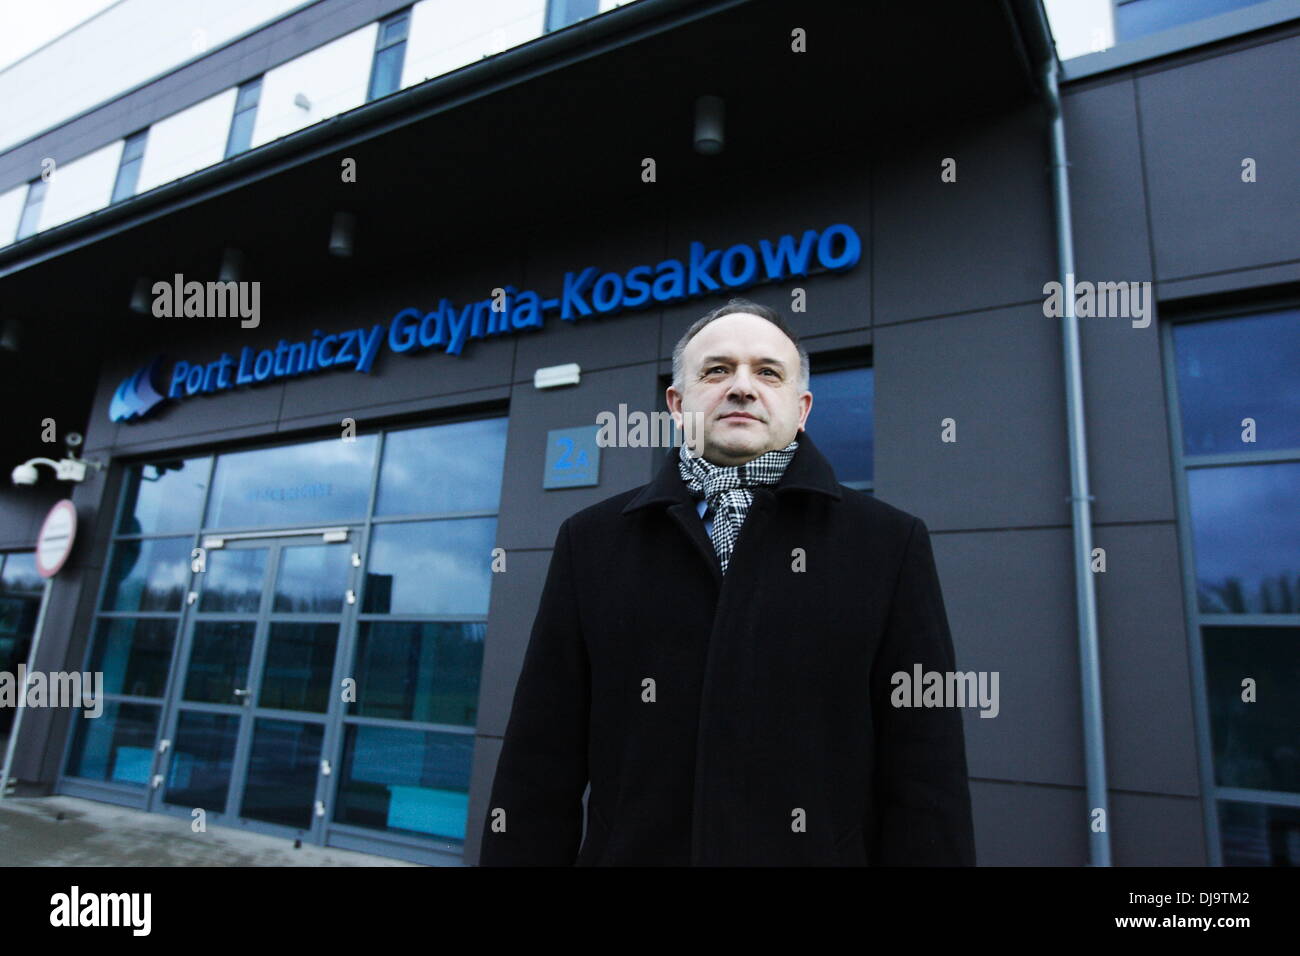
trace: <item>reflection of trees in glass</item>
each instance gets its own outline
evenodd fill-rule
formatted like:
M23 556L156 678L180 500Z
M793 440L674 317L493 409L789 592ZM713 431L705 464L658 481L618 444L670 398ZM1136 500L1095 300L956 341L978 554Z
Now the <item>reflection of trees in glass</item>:
M1201 611L1208 613L1275 613L1279 614L1300 613L1300 574L1290 578L1285 572L1272 577L1261 578L1255 597L1250 596L1241 578L1235 577L1228 578L1217 584L1203 580L1198 581L1198 603Z

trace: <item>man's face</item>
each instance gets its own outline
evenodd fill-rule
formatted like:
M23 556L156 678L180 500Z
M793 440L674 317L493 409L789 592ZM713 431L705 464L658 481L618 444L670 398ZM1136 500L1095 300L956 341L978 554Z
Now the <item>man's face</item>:
M803 428L812 404L812 393L799 390L800 358L792 341L779 329L765 319L749 313L731 313L708 324L688 343L683 355L682 392L671 386L665 392L669 409L690 442L691 451L722 467L740 465L766 452L786 447ZM683 424L683 416L693 416L697 425L692 431Z

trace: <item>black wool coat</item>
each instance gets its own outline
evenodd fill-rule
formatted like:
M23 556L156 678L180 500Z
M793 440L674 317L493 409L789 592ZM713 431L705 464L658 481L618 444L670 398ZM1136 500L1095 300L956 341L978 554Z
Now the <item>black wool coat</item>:
M779 483L756 488L725 576L673 454L650 483L583 509L562 522L513 700L482 832L480 865L974 865L975 856L961 710L953 707L892 707L892 674L955 670L954 651L927 529L922 520L838 482L831 467L804 431ZM582 799L589 781L584 841Z

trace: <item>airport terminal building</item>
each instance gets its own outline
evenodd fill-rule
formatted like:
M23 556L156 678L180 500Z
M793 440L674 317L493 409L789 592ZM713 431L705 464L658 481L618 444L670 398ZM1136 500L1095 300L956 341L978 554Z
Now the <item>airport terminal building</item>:
M434 865L473 865L513 694L559 524L578 509L648 482L672 448L598 441L598 422L663 413L674 344L695 319L737 295L783 310L812 357L810 434L840 480L922 518L931 532L959 669L1000 674L997 718L963 713L980 865L1295 865L1300 859L1300 196L1300 0L1100 0L1096 52L1063 50L1065 23L1040 1L885 4L759 0L418 0L275 0L227 5L204 20L198 1L125 0L0 72L0 374L5 381L7 482L0 491L0 671L103 675L97 715L61 706L0 707L0 731L11 741L10 796L69 795ZM64 498L75 507L75 540L58 573L40 572L47 515ZM68 458L84 462L79 480L55 474Z

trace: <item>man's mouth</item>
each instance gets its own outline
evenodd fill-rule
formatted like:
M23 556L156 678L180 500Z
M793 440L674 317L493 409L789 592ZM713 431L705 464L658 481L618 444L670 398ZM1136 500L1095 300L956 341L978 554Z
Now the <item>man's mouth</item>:
M733 412L722 416L722 420L734 419L749 420L757 421L758 420L755 416L742 412Z

